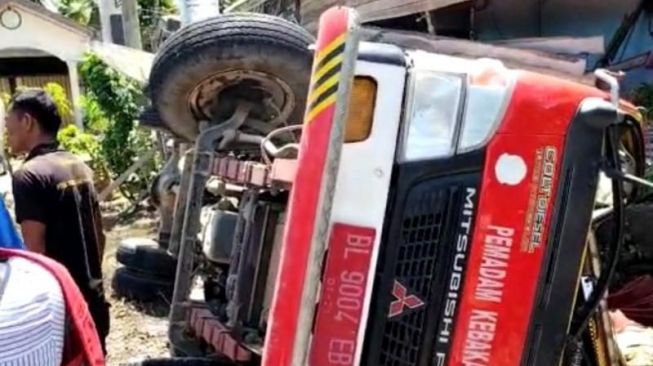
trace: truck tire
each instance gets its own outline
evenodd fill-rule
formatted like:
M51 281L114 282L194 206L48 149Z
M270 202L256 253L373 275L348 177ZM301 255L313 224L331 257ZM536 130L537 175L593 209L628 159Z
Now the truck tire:
M120 267L115 272L112 281L112 287L115 294L121 297L142 302L152 302L156 300L163 299L169 300L172 296L174 284L171 280L163 279L147 275L146 273L134 271L126 267Z
M148 92L153 106L168 129L177 136L192 141L198 136L199 121L223 121L231 117L236 107L238 98L254 102L254 107L250 112L250 117L269 124L269 131L260 131L261 127L256 128L243 126L243 132L265 134L283 123L298 124L302 122L309 82L312 62L312 52L308 49L314 38L300 26L280 18L267 15L250 13L244 14L233 13L197 22L183 28L166 41L155 58L149 79ZM274 106L269 105L266 101L271 101Z
M145 238L127 238L120 243L116 253L116 260L128 268L154 276L166 279L174 279L176 271L176 259L168 253L166 249L160 247L156 241Z

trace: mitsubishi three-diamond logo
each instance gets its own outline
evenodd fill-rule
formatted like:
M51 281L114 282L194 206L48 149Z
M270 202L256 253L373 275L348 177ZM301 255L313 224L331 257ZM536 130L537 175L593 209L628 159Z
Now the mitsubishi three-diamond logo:
M405 286L404 286L395 279L393 287L392 294L395 299L390 305L388 317L392 318L403 314L406 309L413 310L422 307L425 303L415 295L408 295L408 292Z

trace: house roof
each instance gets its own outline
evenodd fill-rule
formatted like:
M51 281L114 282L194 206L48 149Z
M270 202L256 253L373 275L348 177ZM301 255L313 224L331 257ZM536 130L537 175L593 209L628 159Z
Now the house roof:
M31 13L34 15L62 26L71 30L90 37L95 33L93 29L82 25L60 14L53 12L38 4L28 0L0 0L0 10L10 6L15 6Z

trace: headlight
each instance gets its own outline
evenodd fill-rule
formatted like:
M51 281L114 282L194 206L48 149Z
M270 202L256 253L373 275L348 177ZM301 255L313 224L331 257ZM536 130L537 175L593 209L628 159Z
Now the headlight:
M458 152L464 152L472 150L485 144L491 136L494 129L499 123L505 109L506 103L506 95L504 87L470 85L468 90L462 129L460 139Z
M502 120L513 88L514 79L500 62L492 60L477 60L473 61L435 56L421 56L415 58L416 66L411 73L405 112L400 154L397 159L402 162L442 158L477 149L487 144Z
M455 137L457 123L462 109L462 93L464 85L464 75L456 74L449 74L427 71L420 71L412 74L409 86L409 95L400 157L400 161L415 161L450 156L455 152Z

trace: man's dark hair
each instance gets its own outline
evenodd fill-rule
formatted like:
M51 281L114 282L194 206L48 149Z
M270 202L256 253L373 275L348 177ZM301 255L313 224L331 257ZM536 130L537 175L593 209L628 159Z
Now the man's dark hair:
M36 120L43 132L55 137L62 123L61 117L56 105L51 97L43 89L30 89L17 93L10 101L11 110L16 112L29 114Z

